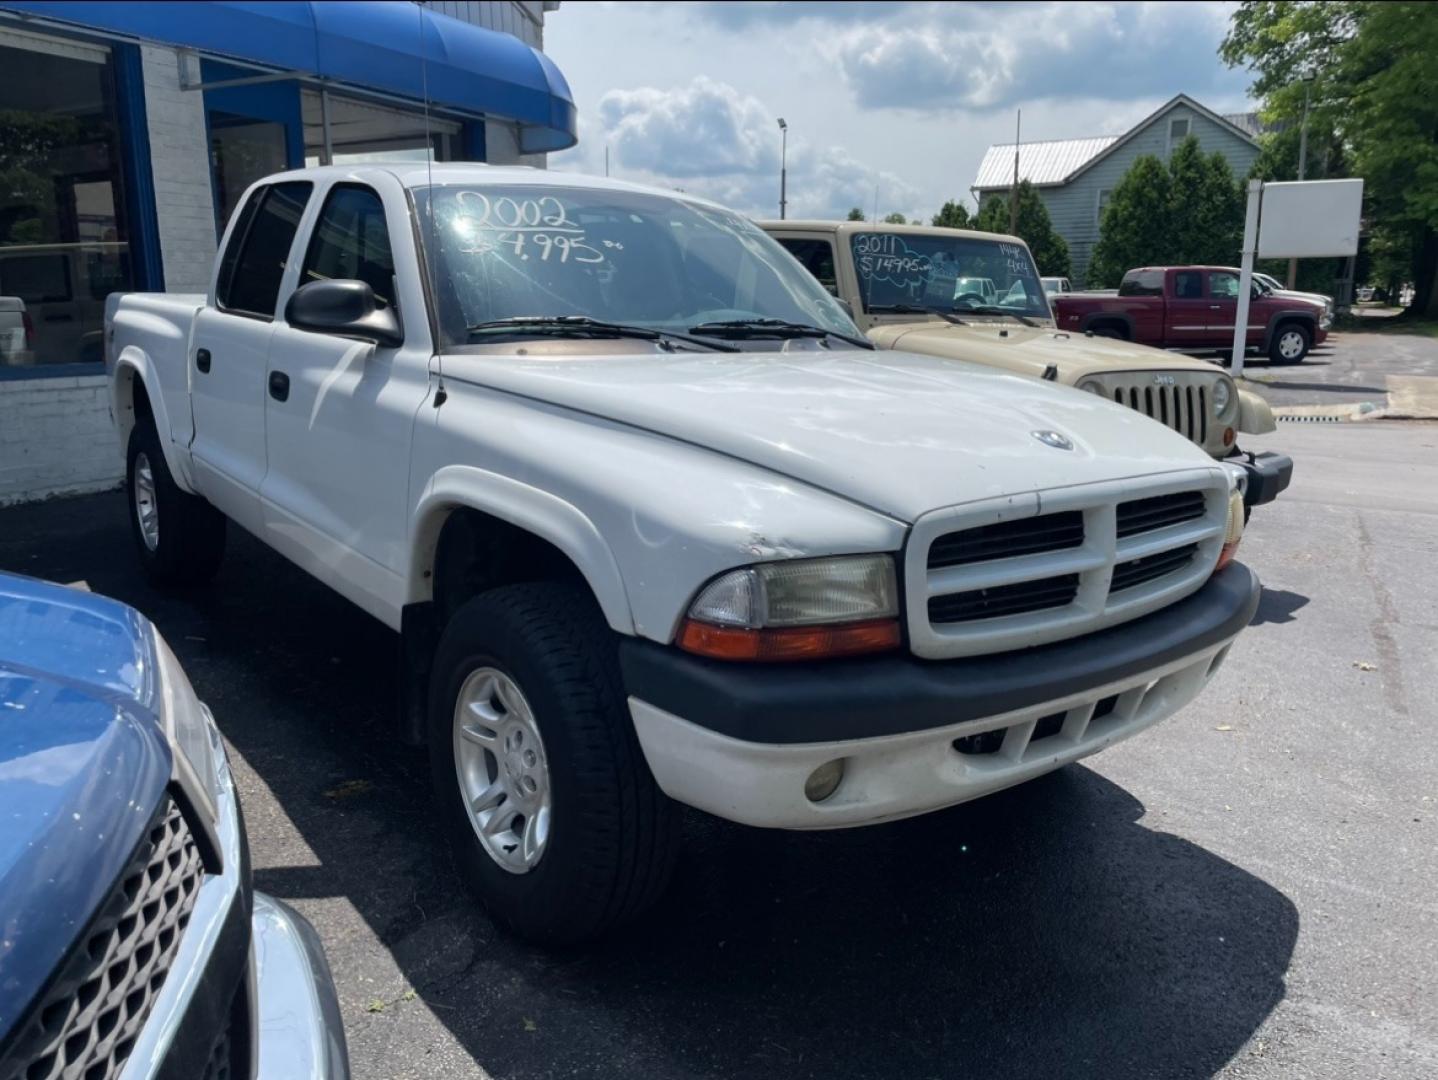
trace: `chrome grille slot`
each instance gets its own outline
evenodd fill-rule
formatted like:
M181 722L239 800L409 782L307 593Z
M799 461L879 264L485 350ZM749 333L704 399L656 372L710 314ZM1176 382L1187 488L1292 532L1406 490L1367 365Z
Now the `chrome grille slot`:
M1117 512L1117 534L1120 539L1133 535L1193 520L1203 516L1205 509L1203 492L1190 491L1138 500L1132 500L1119 504Z
M1065 606L1073 601L1079 585L1079 575L1067 574L1054 577L934 597L929 600L929 619L934 624L965 622Z
M1001 558L1067 549L1080 545L1083 540L1083 518L1080 512L1073 511L1011 521L1005 521L941 537L930 547L928 561L929 569L938 569Z
M904 557L904 583L910 646L917 655L934 659L1001 652L1074 637L1147 614L1203 586L1217 560L1226 526L1230 478L1215 466L1138 480L1126 479L992 499L935 511L915 521ZM1186 396L1173 387L1159 387L1168 392L1169 418L1186 424Z
M1087 377L1097 380L1114 402L1144 414L1201 446L1206 446L1208 435L1208 403L1207 386L1213 377L1196 372L1175 371L1161 375L1172 382L1155 384L1153 372L1125 372Z

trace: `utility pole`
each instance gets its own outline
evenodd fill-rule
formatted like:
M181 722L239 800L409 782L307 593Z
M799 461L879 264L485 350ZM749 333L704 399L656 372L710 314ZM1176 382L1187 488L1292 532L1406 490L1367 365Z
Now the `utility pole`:
M1017 235L1017 208L1019 177L1019 154L1021 115L1021 110L1016 110L1016 136L1015 143L1013 185L1011 189L1009 223L1010 233Z
M1300 133L1300 141L1298 171L1297 179L1302 182L1305 178L1306 170L1307 125L1309 113L1311 89L1314 79L1314 75L1310 73L1303 76L1304 89L1305 93L1304 104ZM1290 290L1295 287L1297 271L1297 258L1290 258L1288 267L1287 280L1287 285Z
M781 153L781 179L780 206L780 220L786 219L787 204L787 126L786 122L782 117L777 120L781 133L782 144Z

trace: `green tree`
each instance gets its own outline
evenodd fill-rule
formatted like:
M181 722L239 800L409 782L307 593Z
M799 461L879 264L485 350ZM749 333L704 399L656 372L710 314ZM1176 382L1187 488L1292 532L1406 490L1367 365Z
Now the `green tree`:
M931 218L931 225L939 227L960 228L968 228L971 224L970 214L963 203L954 200L950 200L945 202L940 211Z
M1009 199L1007 195L994 195L981 205L971 227L981 231L1017 234L1029 247L1042 275L1069 276L1071 267L1067 243L1054 229L1048 212L1036 189L1030 181L1022 180L1018 188L1016 229L1011 230Z
M847 218L848 221L862 221L866 220L865 216L861 208L857 207L853 207L848 211Z
M1089 286L1104 287L1116 284L1125 272L1134 267L1169 261L1170 246L1167 219L1172 199L1172 186L1168 170L1156 156L1145 155L1136 159L1111 192L1100 223L1100 238L1095 246L1087 277Z
M892 212L883 219L885 223L902 225L907 223L906 217L902 213L896 212Z
M1102 286L1115 285L1126 271L1137 266L1157 264L1233 264L1239 261L1245 198L1226 159L1218 152L1205 156L1196 137L1188 136L1173 151L1166 166L1154 155L1138 158L1111 193L1100 226L1100 236L1089 271L1088 284Z
M1310 170L1316 137L1320 163L1338 151L1345 170L1365 180L1365 215L1371 244L1389 275L1394 261L1407 266L1406 276L1416 284L1415 307L1427 315L1438 315L1438 101L1432 69L1433 57L1438 54L1438 4L1406 1L1338 0L1328 3L1298 3L1287 0L1245 0L1234 13L1219 55L1231 66L1245 66L1256 75L1250 91L1263 102L1263 115L1274 126L1285 126L1283 150L1301 121L1306 90L1310 98ZM1277 160L1281 140L1270 136L1268 149Z

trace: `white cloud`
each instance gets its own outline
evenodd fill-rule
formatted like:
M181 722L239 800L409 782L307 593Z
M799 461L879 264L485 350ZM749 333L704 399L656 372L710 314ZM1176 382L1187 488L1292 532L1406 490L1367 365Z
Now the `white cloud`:
M778 216L781 138L776 111L754 96L745 94L727 84L700 75L685 85L667 91L650 86L606 92L583 125L580 149L551 157L551 167L602 172L605 146L610 150L612 175L699 193L743 212L761 216ZM871 213L877 187L881 212L915 213L919 199L917 189L892 171L875 168L859 160L842 146L820 146L795 137L787 150L789 217L840 217L856 204Z

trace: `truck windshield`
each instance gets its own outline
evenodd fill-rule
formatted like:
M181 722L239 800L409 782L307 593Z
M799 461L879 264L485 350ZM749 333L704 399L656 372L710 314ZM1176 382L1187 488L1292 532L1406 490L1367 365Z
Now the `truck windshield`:
M933 234L885 232L854 232L850 242L861 299L866 313L917 307L961 314L987 309L1002 309L1003 313L1045 319L1052 317L1033 261L1025 246L1001 241Z
M779 244L753 224L735 214L681 198L621 190L529 184L475 187L438 185L415 190L423 242L427 244L441 340L449 348L476 341L471 328L490 327L499 320L575 316L678 334L721 323L726 327L719 340L732 340L734 324L764 320L856 337L860 334L838 303ZM433 226L424 218L432 206Z

